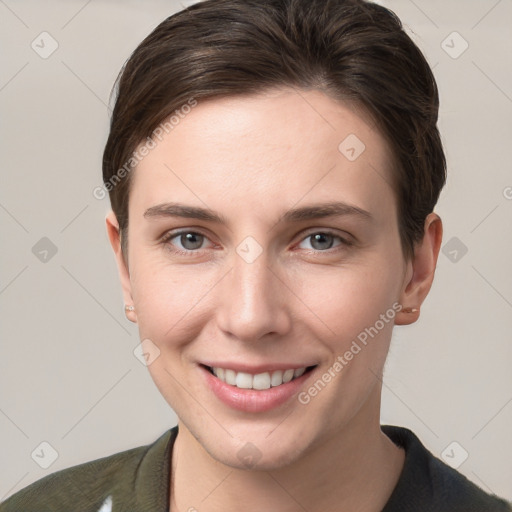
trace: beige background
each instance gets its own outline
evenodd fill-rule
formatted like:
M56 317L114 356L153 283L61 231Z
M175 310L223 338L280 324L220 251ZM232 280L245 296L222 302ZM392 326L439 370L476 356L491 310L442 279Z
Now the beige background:
M1 358L0 363L0 500L50 472L151 441L176 423L176 416L159 394L146 369L132 354L139 341L136 327L125 319L117 272L104 229L108 201L94 199L92 190L101 183L101 155L108 131L108 95L120 67L138 43L163 19L182 7L178 1L50 0L0 0L0 84L2 185L0 191L1 250L0 255ZM392 0L379 2L396 11L434 68L441 94L440 124L449 164L449 178L437 210L445 222L445 253L440 258L434 286L417 325L396 328L385 377L382 422L410 427L437 457L453 442L447 453L460 463L466 450L469 455L458 470L486 489L512 500L512 313L512 157L510 152L512 100L512 2L508 0ZM32 251L42 237L48 237L58 250L43 263ZM58 49L45 59L31 48L32 40L48 51L52 44L45 31L58 42ZM51 449L41 442L48 442L59 455L46 470L35 463L51 462ZM461 243L469 250L463 256Z

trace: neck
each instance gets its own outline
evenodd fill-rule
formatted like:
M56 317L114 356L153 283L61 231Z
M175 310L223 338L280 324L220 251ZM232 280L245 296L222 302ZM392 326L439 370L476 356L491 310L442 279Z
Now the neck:
M362 510L369 512L382 510L389 498L399 478L404 462L404 451L396 446L380 429L380 396L377 396L378 404L366 404L375 412L370 418L362 410L352 420L329 437L324 437L301 458L286 466L270 471L242 470L225 465L212 458L184 425L179 422L179 432L173 448L171 471L171 512L199 510L203 512L211 512L222 510L226 512L244 511L279 510L283 512L342 510Z

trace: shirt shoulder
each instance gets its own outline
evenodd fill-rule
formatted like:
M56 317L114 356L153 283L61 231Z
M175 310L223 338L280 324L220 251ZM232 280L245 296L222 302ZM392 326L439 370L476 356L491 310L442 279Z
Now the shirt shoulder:
M414 510L416 512L512 512L512 504L497 496L486 492L457 471L446 464L427 450L415 434L406 428L386 425L382 427L383 432L397 445L403 448L406 453L404 466L398 482L387 504L382 512L398 512Z
M169 461L173 443L177 432L176 426L163 434L153 443L120 452L98 459L67 468L48 475L22 489L0 504L0 512L62 512L72 510L78 512L115 512L145 510L166 510L169 487Z

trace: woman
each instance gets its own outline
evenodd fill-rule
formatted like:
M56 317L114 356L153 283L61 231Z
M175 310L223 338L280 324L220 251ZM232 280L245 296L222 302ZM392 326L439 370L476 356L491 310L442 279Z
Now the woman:
M128 319L138 324L144 360L158 388L179 418L178 424L152 443L49 475L12 496L0 506L1 511L20 510L281 511L511 511L506 501L488 494L432 455L409 429L379 425L382 375L394 325L415 323L432 283L442 237L442 220L433 211L445 180L445 158L437 126L439 100L435 80L422 54L402 29L399 20L384 7L358 0L208 0L168 18L141 43L123 69L103 162L103 181L113 207L105 222L119 270Z

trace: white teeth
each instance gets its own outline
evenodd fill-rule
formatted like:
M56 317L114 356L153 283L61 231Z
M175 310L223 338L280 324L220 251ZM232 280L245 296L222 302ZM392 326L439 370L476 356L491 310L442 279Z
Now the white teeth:
M246 373L242 372L238 372L236 376L236 387L242 388L244 389L248 389L252 388L253 382L253 378L251 374Z
M283 383L283 371L281 370L277 370L272 373L271 382L271 386L277 386Z
M305 368L299 368L294 371L294 378L299 377L304 374L305 370Z
M278 370L271 372L266 372L254 375L244 372L235 372L234 370L215 367L212 370L215 376L227 384L243 389L248 389L263 390L278 386L299 377L305 373L306 367L296 369Z
M232 371L234 370L226 369L225 372L225 382L228 384L232 385L236 385L236 372Z
M268 372L263 373L259 374L253 376L252 388L257 390L261 390L268 389L271 387L271 380L270 376Z
M283 383L287 383L287 382L291 381L294 375L294 370L292 369L287 369L283 374Z

